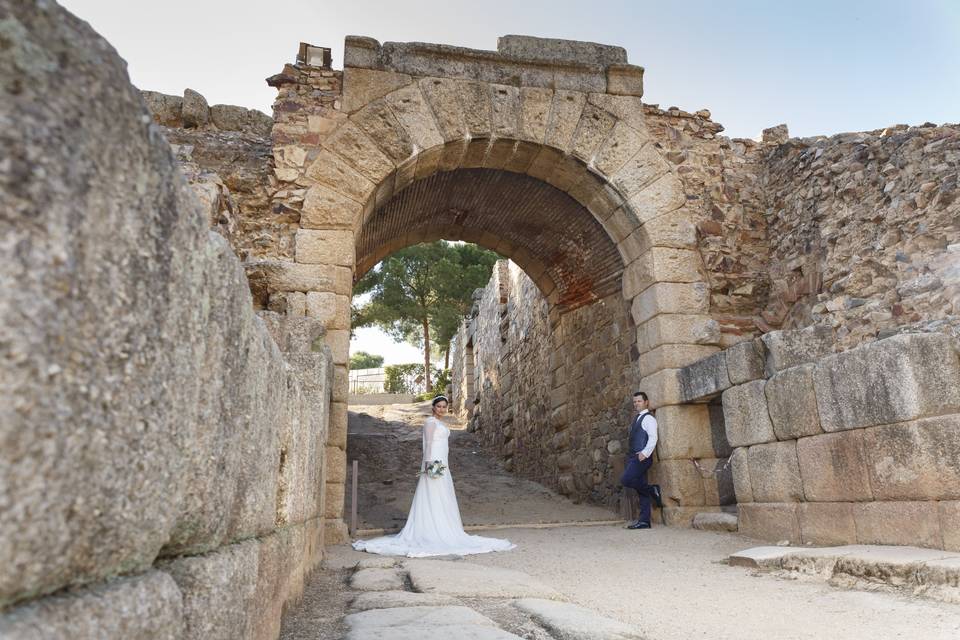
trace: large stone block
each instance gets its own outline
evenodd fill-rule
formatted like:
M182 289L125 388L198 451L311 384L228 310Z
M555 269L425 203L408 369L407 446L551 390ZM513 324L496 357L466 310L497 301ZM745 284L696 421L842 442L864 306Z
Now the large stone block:
M344 483L337 483L327 482L325 485L326 496L324 517L331 519L342 519L344 511L345 487Z
M334 267L326 265L303 264L295 262L276 260L259 260L246 263L245 267L251 290L255 298L265 300L272 291L313 291L328 292L344 295L352 295L352 270L347 267Z
M867 469L868 448L865 444L862 430L842 433L824 434L802 438L797 441L797 453L802 471L804 492L807 500L813 502L849 502L870 500L875 498Z
M638 361L640 375L645 377L663 369L676 369L681 368L717 352L720 347L709 345L665 344L646 352L641 352Z
M800 501L804 500L804 490L797 455L796 441L753 445L748 449L748 456L753 499L758 502L785 502Z
M119 579L60 595L43 598L0 615L0 637L11 640L52 640L69 638L73 640L127 640L133 638L148 640L180 640L185 637L183 609L180 592L171 576L157 570L139 576Z
M631 309L634 320L638 326L658 315L683 313L704 314L709 311L709 286L704 282L680 283L661 282L651 285L633 300Z
M400 163L410 158L414 151L414 145L406 131L388 105L385 99L378 99L351 116L351 121L358 125L394 162Z
M306 315L318 319L326 329L350 329L350 297L326 292L307 292L306 297Z
M346 113L351 113L365 106L369 103L411 83L412 79L410 75L387 71L383 71L353 67L346 67L343 72L342 110Z
M300 229L296 232L296 261L300 263L330 265L352 268L355 262L355 245L353 231L340 229L328 230Z
M936 502L868 502L854 504L854 516L857 533L857 541L862 544L901 545L942 548L943 542L937 504Z
M665 314L656 316L638 327L637 332L637 345L639 350L645 352L665 344L701 344L714 345L719 343L720 337L720 328L718 323L709 316L686 315L680 314ZM723 378L727 376L724 365Z
M243 288L243 274L225 241L211 238L207 275L218 285L213 287L203 308L206 334L199 370L191 383L205 390L198 402L196 419L203 425L183 454L186 462L182 475L185 490L176 508L177 522L163 549L165 555L206 551L238 537L248 537L265 532L273 526L279 452L276 442L287 403L287 373L276 342L267 332L265 322L254 316ZM271 317L282 327L280 341L286 343L286 334L297 332L292 327L309 324L305 319ZM236 345L246 345L242 352Z
M594 160L594 165L598 171L607 176L611 176L618 172L629 160L640 152L649 139L637 130L622 121L618 121L614 126L610 135L598 152Z
M705 504L715 506L736 504L735 491L731 466L727 458L705 458L697 461L698 469L703 479L705 498Z
M664 215L671 215L686 204L686 195L682 182L672 173L667 173L630 197L628 201L630 206L637 216L641 223L645 223L657 217Z
M734 490L736 502L740 504L754 502L749 467L748 450L745 446L734 449L730 458L730 462L733 478Z
M885 339L825 358L814 369L814 381L821 424L826 432L906 421L931 415L960 412L960 365L952 340L943 334L904 334Z
M347 483L347 458L346 453L343 449L333 446L328 446L326 449L325 459L326 469L326 482L345 484Z
M652 285L659 282L692 283L700 282L704 279L701 274L702 264L699 251L661 247L655 247L629 264L623 273L624 297L631 299Z
M419 81L423 93L429 103L437 121L438 129L446 142L464 139L467 134L462 105L459 97L460 91L459 84L454 79L440 78L424 78Z
M941 501L938 505L941 529L943 540L943 549L951 551L960 551L960 501Z
M669 171L669 164L663 159L655 145L646 145L625 163L610 178L611 182L618 187L623 194L628 197L641 190Z
M679 373L682 396L686 402L701 400L719 394L731 386L727 371L725 352L719 352L682 368Z
M259 543L253 540L221 548L206 555L180 558L162 565L162 569L173 577L183 597L184 638L190 640L230 640L250 637L251 618L259 615L253 609L258 573Z
M652 408L682 403L678 373L678 369L662 369L650 375L643 377L640 382L638 389L647 393Z
M709 458L714 456L710 419L708 406L702 405L677 405L661 407L657 412L658 432L657 452L661 460L678 459Z
M573 137L580 119L586 100L586 94L578 91L559 90L554 93L545 139L545 144L565 152L570 150Z
M757 380L730 388L723 392L722 398L725 427L729 444L734 447L739 447L775 441L776 437L769 417L764 389L765 381Z
M754 380L765 378L765 348L762 341L756 339L743 341L726 349L728 373L731 383L737 385Z
M327 444L331 446L336 446L345 449L347 444L348 414L347 403L344 401L332 401L331 405L329 423L329 432Z
M388 94L385 98L396 118L405 129L410 140L422 150L429 149L435 146L443 144L444 140L441 134L429 104L424 97L419 84L412 84Z
M870 482L877 500L960 500L960 415L944 416L866 429L862 430Z
M362 174L354 169L339 155L327 149L322 149L314 160L307 168L305 173L306 177L315 182L323 184L358 203L364 204L374 190L375 184Z
M705 504L704 488L702 478L691 460L660 460L652 466L649 474L651 483L660 484L664 504L674 506L697 506Z
M800 543L802 539L798 515L800 503L749 503L738 505L739 523L739 533L749 537L772 542L787 541L791 543Z
M350 165L374 184L379 184L396 168L396 164L355 124L349 121L344 121L335 132L328 136L323 142L324 147L340 154Z
M816 361L832 353L833 341L833 332L831 327L822 325L816 325L800 330L794 330L772 331L760 337L766 348L765 368L767 377L785 369Z
M300 216L300 228L305 229L354 229L358 227L361 221L363 213L363 205L323 184L314 184L307 190Z
M684 211L678 211L670 215L661 216L648 221L639 227L618 243L618 248L625 262L629 262L645 253L652 247L668 247L686 249L692 249L697 247L697 230L693 216Z
M855 543L857 538L853 504L841 502L834 503L825 502L821 503L802 503L799 507L799 521L801 532L801 540L803 544L828 545L842 545Z
M256 640L271 640L279 637L282 611L286 602L297 598L302 593L303 579L308 566L307 557L308 544L304 524L277 529L275 533L260 539L257 566L256 588L251 609L256 614L251 616L251 627L249 637Z
M767 401L769 415L777 438L781 440L789 440L821 433L819 417L812 375L814 365L808 364L783 370L772 376L767 382L764 389Z

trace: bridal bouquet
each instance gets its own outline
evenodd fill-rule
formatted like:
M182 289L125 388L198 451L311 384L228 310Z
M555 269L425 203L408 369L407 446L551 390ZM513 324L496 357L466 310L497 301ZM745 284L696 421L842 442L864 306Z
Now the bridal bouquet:
M426 465L426 469L417 475L424 474L431 478L437 478L442 476L447 467L439 460L434 460Z

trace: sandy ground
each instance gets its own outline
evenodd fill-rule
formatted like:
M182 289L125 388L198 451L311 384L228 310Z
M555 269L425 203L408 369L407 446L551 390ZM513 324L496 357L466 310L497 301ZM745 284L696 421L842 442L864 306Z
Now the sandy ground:
M417 481L416 473L421 459L421 430L425 418L431 414L429 402L413 405L350 406L347 449L348 467L353 460L359 460L358 505L358 529L400 529L405 521ZM475 436L465 431L463 426L450 418L447 423L453 431L450 438L450 466L464 525L478 525L568 522L610 520L618 517L611 510L591 505L576 504L537 483L517 478L504 470L492 456L484 455ZM350 514L351 500L349 485L345 514Z
M688 640L692 638L753 640L786 639L874 640L891 638L943 640L960 638L960 606L905 595L879 586L871 591L836 588L814 578L789 578L726 565L727 555L762 543L741 536L662 527L634 532L612 524L541 529L515 528L484 534L507 538L519 545L514 551L466 557L468 562L525 571L562 592L568 600L638 627L652 640ZM416 468L420 443L419 427L429 408L424 406L350 407L349 459L360 459L361 479L359 505L365 527L397 526L403 522L416 480L411 470ZM470 433L459 431L451 436L451 466L465 523L609 520L612 512L587 505L576 505L534 483L512 478L478 448ZM345 545L328 548L323 570L313 574L302 604L285 617L283 639L337 638L346 604L343 582L347 569L368 556Z
M545 529L507 529L496 533L519 545L514 551L466 557L467 562L508 568L529 573L563 593L570 601L591 608L607 616L638 626L652 640L687 640L694 638L753 640L786 639L874 640L894 638L932 640L960 639L960 607L883 590L871 591L838 589L814 578L790 579L724 564L728 554L759 544L741 536L662 527L637 532L610 525ZM329 547L326 563L330 568L352 566L367 555L346 546Z

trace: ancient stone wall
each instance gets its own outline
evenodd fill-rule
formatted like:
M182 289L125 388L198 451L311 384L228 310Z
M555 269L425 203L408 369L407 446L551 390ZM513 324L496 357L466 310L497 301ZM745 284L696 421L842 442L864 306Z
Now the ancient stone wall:
M960 125L917 127L896 126L884 130L787 141L766 152L763 188L767 196L772 291L763 314L772 324L795 329L817 322L834 326L839 350L908 329L957 333L960 322L960 193L957 182L960 174Z
M213 207L206 210L178 171L176 161L114 50L85 24L53 3L2 2L4 54L0 59L0 156L0 234L4 260L0 261L0 442L0 637L98 638L276 638L283 605L301 592L304 574L319 561L323 543L324 457L332 366L317 322L255 314L242 266L222 236L209 230Z
M575 499L617 506L618 480L623 468L624 432L631 412L626 402L635 376L635 332L627 304L618 293L562 315L550 314L548 302L528 276L514 264L501 260L479 301L478 312L472 326L463 326L455 341L451 359L454 409L471 407L471 428L477 430L483 441L501 456L508 469L553 488ZM473 369L473 398L467 392L467 371Z

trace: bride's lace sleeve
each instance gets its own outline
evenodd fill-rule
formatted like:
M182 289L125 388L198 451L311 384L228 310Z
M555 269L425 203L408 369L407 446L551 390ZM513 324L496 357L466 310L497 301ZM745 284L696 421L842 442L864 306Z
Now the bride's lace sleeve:
M434 418L432 417L427 419L423 429L423 453L424 469L426 464L431 461L433 436L436 429L436 424Z

